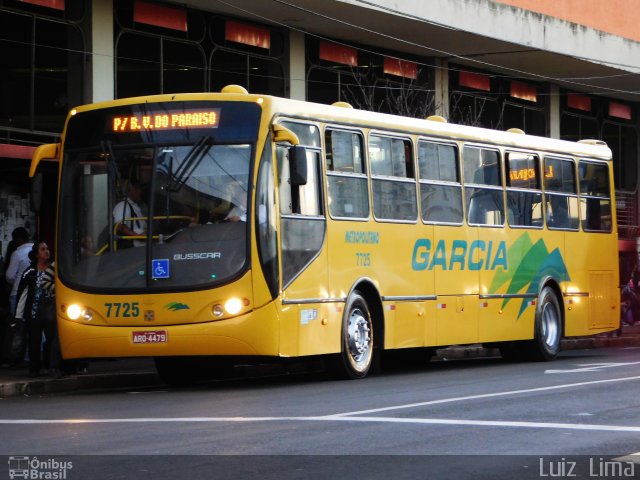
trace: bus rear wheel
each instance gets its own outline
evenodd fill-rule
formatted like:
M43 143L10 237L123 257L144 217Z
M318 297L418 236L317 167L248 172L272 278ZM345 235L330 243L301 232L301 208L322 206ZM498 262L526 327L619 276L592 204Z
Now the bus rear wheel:
M503 359L510 361L549 361L555 359L560 350L562 334L562 317L558 297L552 288L544 287L540 293L536 306L536 311L534 329L534 336L533 340L508 342L501 344L499 348Z
M556 294L553 289L547 286L543 288L539 296L536 308L536 312L534 338L530 344L532 360L545 361L553 360L560 351L562 334L562 317L560 309L560 305Z
M341 352L336 362L336 372L340 377L348 379L358 379L366 377L370 370L373 363L374 353L374 335L372 318L366 301L359 291L354 291L347 301L344 312L342 330Z

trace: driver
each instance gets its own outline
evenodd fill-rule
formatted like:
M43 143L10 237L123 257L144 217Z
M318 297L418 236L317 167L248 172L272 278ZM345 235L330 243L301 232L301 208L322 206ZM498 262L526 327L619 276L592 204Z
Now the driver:
M141 186L137 181L131 180L127 186L127 196L114 207L113 212L113 219L115 224L117 224L116 233L123 236L146 236L147 224L139 204L142 198L142 191ZM144 239L135 239L132 244L137 247L142 246L146 243Z

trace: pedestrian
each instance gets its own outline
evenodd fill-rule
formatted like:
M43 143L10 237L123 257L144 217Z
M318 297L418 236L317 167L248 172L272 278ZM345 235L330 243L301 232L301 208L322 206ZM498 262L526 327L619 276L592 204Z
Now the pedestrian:
M30 264L29 253L33 247L33 243L29 241L29 235L27 231L24 227L17 227L12 232L13 252L7 255L8 266L5 275L6 280L11 287L9 298L9 302L10 314L15 315L17 291L21 277Z
M630 282L632 286L632 288L636 294L640 294L640 269L638 263L636 263L638 262L634 263L632 271L630 277Z
M57 331L57 322L55 304L55 284L54 280L55 268L48 245L42 241L36 241L29 253L31 264L23 274L18 288L16 312L16 318L26 320L29 337L29 355L30 359L29 370L30 376L35 377L40 375L42 368L48 366L52 377L59 378L62 374L62 361ZM43 346L41 340L43 331L45 335L45 342Z

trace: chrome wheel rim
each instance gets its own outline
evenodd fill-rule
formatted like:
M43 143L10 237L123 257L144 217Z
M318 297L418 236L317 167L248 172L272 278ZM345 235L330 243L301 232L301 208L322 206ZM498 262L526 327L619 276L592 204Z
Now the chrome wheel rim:
M543 308L542 315L542 337L545 344L552 349L557 346L559 338L559 318L557 310L554 307L552 303L546 303Z
M364 371L368 366L371 355L372 347L371 327L367 317L360 309L353 309L349 317L347 327L347 348L351 362L357 371Z

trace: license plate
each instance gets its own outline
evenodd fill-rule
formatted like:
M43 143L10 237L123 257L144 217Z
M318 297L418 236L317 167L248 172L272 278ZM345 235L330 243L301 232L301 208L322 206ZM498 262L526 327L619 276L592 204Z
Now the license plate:
M168 336L166 330L157 330L153 331L136 331L132 332L132 338L134 344L144 344L163 343L167 343Z

